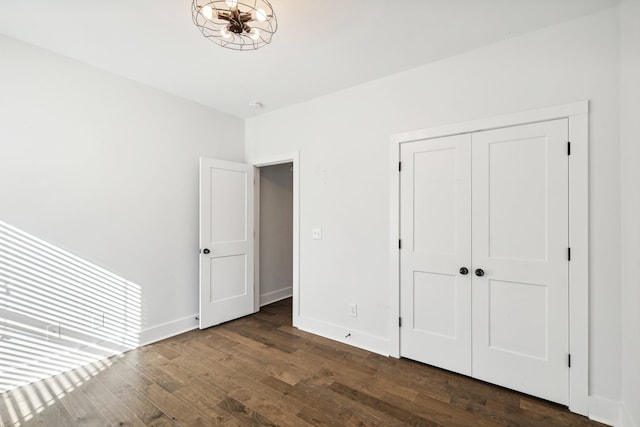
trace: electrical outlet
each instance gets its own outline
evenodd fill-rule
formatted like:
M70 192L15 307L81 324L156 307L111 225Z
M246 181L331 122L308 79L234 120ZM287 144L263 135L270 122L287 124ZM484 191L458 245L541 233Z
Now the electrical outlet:
M61 338L61 330L59 322L54 324L50 324L46 326L46 335L48 340Z
M349 304L349 310L350 316L355 317L357 317L357 305L355 304Z

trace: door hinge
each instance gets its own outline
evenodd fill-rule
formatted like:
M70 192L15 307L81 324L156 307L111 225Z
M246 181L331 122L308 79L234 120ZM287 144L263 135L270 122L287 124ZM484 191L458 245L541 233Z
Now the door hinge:
M399 239L398 243L399 241L399 245L398 248L401 249L402 247L401 243L401 239Z
M568 261L571 261L571 249L572 248L568 247Z
M571 153L571 143L570 140L567 144L567 155L569 155L570 157Z
M399 317L399 327L402 327L402 319L403 318Z
M398 170L400 173L401 169L401 162L399 162Z
M568 354L567 362L568 364L569 369L571 366L571 354Z

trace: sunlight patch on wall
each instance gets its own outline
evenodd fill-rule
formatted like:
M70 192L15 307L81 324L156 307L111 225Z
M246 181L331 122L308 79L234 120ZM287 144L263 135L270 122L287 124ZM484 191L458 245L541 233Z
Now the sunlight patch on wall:
M141 292L139 286L111 272L7 224L0 220L0 393L83 366L95 366L96 361L138 346L141 323Z

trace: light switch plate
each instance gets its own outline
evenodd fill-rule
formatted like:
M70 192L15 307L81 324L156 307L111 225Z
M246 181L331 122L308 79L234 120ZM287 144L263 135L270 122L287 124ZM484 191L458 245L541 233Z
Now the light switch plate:
M320 228L314 228L312 231L312 238L315 240L321 240L322 238L322 229Z

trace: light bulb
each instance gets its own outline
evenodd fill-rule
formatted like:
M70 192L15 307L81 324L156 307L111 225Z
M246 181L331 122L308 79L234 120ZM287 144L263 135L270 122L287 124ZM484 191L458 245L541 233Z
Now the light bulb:
M226 0L226 4L231 8L233 8L237 6L237 0Z
M267 19L267 15L264 9L257 9L256 14L256 16L257 20L262 22L266 20Z
M251 39L256 40L258 40L260 36L260 33L258 29L254 28L252 28L249 34L250 34Z
M203 16L209 20L212 20L213 18L213 8L209 5L205 5L207 6L202 7L201 12Z
M221 34L223 38L227 39L231 37L231 35L228 30L226 26L221 28L220 33Z

